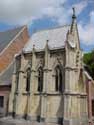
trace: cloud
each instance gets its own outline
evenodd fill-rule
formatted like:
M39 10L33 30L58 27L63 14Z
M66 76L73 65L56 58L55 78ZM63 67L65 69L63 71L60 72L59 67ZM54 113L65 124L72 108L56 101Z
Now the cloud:
M94 45L94 11L91 11L90 16L90 20L88 24L84 26L81 22L78 26L81 42L82 40L82 43L88 46L89 45Z
M90 16L90 23L93 24L94 24L94 11L91 11Z
M67 3L68 3L68 0L14 0L0 0L0 21L5 23L12 24L20 25L27 24L32 24L32 21L42 18L46 16L51 18L52 20L56 22L60 25L62 25L68 23L70 20L70 16L72 13L72 9L70 8L75 7L76 9L76 14L78 15L82 13L84 9L88 6L88 2L86 1L82 1L78 3L76 3L70 6L70 4L68 7L62 6ZM92 45L92 44L94 45L93 41L94 39L94 34L93 36L94 30L94 12L93 10L90 14L90 19L89 24L85 25L83 25L83 22L78 25L81 41L84 43L82 44Z
M68 0L14 0L16 1L12 0L0 0L0 21L10 24L21 24L21 25L23 24L32 23L32 21L36 19L43 18L45 16L49 17L53 20L57 22L59 24L63 24L68 22L69 21L69 17L71 14L72 10L72 6L71 5L68 9L63 6L67 1L68 3ZM82 12L82 10L86 7L87 3L85 2L81 2L77 4L72 5L75 6L77 9L77 14Z
M56 16L57 21L59 24L63 24L68 22L71 20L69 19L73 12L72 7L75 7L76 14L77 16L82 13L84 9L88 6L88 2L86 1L81 1L81 2L73 4L68 8L58 8L62 10L58 11L58 14ZM54 10L54 12L55 12L55 11Z
M55 16L55 12L59 13L60 10L59 9L61 4L62 4L67 0L14 0L16 1L12 0L0 0L0 21L9 23L12 24L10 23L19 24L24 24L35 19L42 18L44 15L53 17Z
M77 16L78 15L87 7L88 3L87 1L82 1L76 4L73 4L73 7L75 7L76 11Z

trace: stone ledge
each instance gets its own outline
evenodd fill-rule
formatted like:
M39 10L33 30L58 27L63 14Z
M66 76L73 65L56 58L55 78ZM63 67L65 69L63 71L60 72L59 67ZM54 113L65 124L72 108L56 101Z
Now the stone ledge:
M11 117L3 117L5 118L1 118L0 121L0 125L3 125L1 124L6 125L6 124L9 125L60 125L60 123L58 123L58 120L60 119L56 118L46 118L44 123L42 120L41 122L37 122L36 119L36 117L32 117L32 121L23 119L21 117L20 121L19 119L14 119ZM81 121L83 120L79 119L64 119L64 121L62 117L61 119L63 120L63 122L61 121L62 125L88 125L88 120Z

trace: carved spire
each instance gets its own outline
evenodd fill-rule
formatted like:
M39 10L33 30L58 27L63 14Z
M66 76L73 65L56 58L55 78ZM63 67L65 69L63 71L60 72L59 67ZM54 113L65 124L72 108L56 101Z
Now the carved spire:
M46 43L46 47L45 47L48 51L49 46L48 48L48 44L49 40L47 40Z
M45 68L49 67L48 66L48 60L49 56L48 58L49 53L49 51L48 53L49 48L48 44L49 40L46 41L45 52Z
M33 45L32 56L32 70L35 70L35 63L36 59L35 50L35 45Z
M34 54L35 50L35 44L33 44L33 51L32 51Z
M71 29L71 33L73 31L74 27L76 24L76 17L75 12L75 8L73 6L72 10L73 8L72 20Z
M73 9L72 7L73 11L72 19L76 19L75 10L74 6Z

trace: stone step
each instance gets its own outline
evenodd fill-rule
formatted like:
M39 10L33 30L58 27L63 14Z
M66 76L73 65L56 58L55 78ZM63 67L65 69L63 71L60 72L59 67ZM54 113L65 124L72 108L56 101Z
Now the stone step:
M21 120L17 119L13 119L12 117L3 117L5 118L0 118L0 125L57 125L59 124L50 123L40 122L32 121L34 122L23 120L25 119L19 119Z

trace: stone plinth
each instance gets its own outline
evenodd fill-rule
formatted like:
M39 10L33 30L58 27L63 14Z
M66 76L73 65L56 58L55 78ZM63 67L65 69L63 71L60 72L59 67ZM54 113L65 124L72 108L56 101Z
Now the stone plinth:
M18 120L20 119L14 119L11 117L3 117L5 118L1 118L0 121L0 125L57 125L59 124L50 123L36 122L37 121L32 122L27 120L22 119Z

